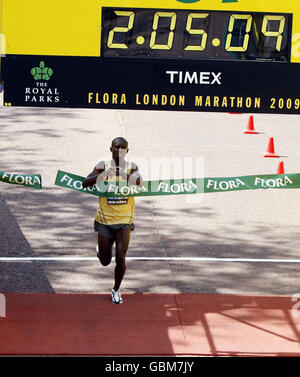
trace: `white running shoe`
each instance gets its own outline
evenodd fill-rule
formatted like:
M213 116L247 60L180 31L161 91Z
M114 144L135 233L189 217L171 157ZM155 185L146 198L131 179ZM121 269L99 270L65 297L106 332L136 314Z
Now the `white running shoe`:
M112 294L111 292L112 298L112 303L117 304L122 304L123 302L123 300L120 293L118 292L120 291L114 291L116 290L112 289Z

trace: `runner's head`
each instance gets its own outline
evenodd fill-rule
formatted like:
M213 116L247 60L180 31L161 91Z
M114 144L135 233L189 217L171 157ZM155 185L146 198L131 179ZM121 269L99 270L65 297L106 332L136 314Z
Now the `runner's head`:
M112 156L115 161L124 160L127 152L129 151L128 147L128 143L127 140L122 137L118 137L114 139L113 138L111 145L110 151L112 152Z

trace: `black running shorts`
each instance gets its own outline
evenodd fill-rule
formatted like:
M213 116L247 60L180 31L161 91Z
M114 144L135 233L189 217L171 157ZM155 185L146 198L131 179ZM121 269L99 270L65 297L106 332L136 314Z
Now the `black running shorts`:
M115 234L116 231L122 229L130 229L132 232L134 229L134 224L119 224L107 225L99 223L95 220L94 221L94 228L95 232L98 232L101 236L110 238L114 238Z

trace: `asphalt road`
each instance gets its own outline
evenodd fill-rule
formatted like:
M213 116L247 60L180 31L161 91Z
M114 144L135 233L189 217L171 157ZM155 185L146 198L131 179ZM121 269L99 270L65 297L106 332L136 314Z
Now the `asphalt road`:
M29 259L0 261L0 292L109 292L112 286L114 263L104 269L95 259L96 235L93 230L93 220L97 207L97 198L54 186L57 169L84 176L90 173L97 161L103 157L110 158L109 146L113 137L124 136L129 142L128 160L136 161L145 180L159 178L159 172L153 169L158 158L179 162L174 170L166 169L160 173L162 178L179 177L190 174L184 162L191 162L193 176L226 177L276 173L279 161L284 161L286 173L300 173L300 119L296 116L254 114L255 127L259 135L244 135L243 131L247 125L249 114L192 113L80 109L0 108L0 170L23 173L40 173L43 178L43 190L37 190L0 183L0 257L25 257ZM300 261L300 190L257 190L199 195L140 198L136 199L136 228L132 235L128 256L127 271L122 286L122 292L155 292L160 293L197 292L245 294L269 294L292 295L300 291L300 263L290 263L291 258ZM270 136L274 137L276 151L281 159L268 159L263 157ZM196 260L137 260L133 258L144 256L158 258L203 258ZM93 259L65 261L61 257L88 257ZM32 257L58 258L54 260L33 261ZM229 258L240 258L229 262ZM259 262L262 258L270 261Z

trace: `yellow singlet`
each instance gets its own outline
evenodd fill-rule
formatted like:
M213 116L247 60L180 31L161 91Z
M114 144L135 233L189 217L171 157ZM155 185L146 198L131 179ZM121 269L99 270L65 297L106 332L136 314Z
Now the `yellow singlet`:
M134 196L130 197L99 197L99 207L96 214L95 220L99 223L107 225L120 224L132 224L134 221L135 207ZM110 178L106 178L105 182L125 181L121 176L115 176ZM125 161L126 165L125 171L127 174L131 174L131 164L132 163ZM105 161L105 170L109 169L112 166L111 161Z

